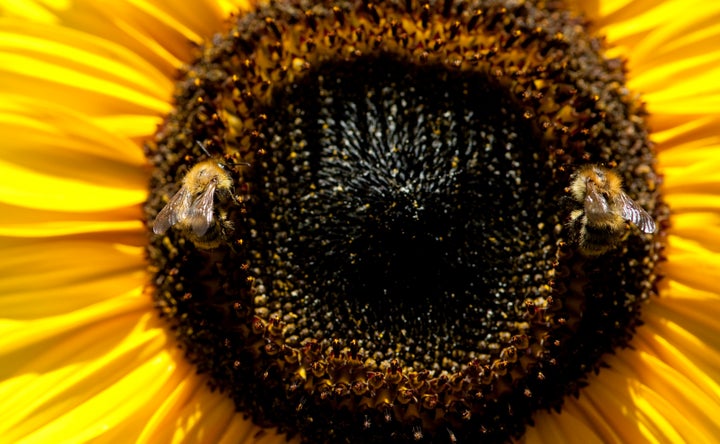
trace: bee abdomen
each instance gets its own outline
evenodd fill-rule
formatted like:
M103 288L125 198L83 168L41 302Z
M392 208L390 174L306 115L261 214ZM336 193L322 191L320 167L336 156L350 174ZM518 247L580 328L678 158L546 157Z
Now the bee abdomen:
M189 239L199 248L207 250L215 249L227 243L227 240L234 230L233 223L227 219L227 216L223 211L215 214L213 221L209 227L207 232L200 236L198 236L191 232L188 233Z
M597 256L603 254L616 246L619 242L623 235L623 224L619 224L609 220L604 223L588 223L587 215L581 210L577 210L571 214L570 224L569 224L579 251L586 256Z
M589 225L586 223L580 233L579 246L581 253L590 256L600 255L617 245L622 236L622 230L618 230L614 225Z

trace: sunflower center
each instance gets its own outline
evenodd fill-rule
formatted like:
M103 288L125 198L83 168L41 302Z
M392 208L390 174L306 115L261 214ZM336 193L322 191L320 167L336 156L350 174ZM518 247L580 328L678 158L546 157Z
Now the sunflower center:
M339 334L352 325L371 332L374 327L391 334L385 341L388 347L407 329L417 334L418 341L434 341L427 346L439 347L441 338L452 338L459 347L481 340L488 332L476 326L471 330L455 323L444 325L438 335L438 320L451 313L485 317L505 304L519 305L526 295L538 291L531 283L521 294L509 295L505 292L518 267L532 266L537 275L546 277L552 266L541 239L550 235L545 213L556 214L552 201L528 215L523 209L543 202L546 191L536 185L549 182L543 158L527 148L538 144L538 135L519 107L501 87L462 73L450 73L441 67L417 67L386 58L325 65L274 98L274 108L265 110L270 123L266 131L272 154L256 168L265 186L253 203L247 203L248 220L264 226L272 221L283 236L271 244L273 271L295 276L297 283L278 301L306 311L318 295L344 311L334 330ZM249 240L247 247L257 254L269 246ZM298 298L299 293L313 298Z
M577 393L588 371L601 368L603 354L626 345L639 321L640 304L654 292L660 245L649 232L668 215L659 195L641 104L624 86L622 63L602 57L600 41L588 36L580 19L545 2L335 3L309 4L288 0L240 16L231 30L205 47L178 85L177 107L146 151L155 168L146 212L154 231L148 248L153 294L162 315L168 318L189 359L258 422L301 434L306 442L409 442L502 441L521 436L535 410L561 407L564 396ZM618 195L635 205L632 218L613 206Z

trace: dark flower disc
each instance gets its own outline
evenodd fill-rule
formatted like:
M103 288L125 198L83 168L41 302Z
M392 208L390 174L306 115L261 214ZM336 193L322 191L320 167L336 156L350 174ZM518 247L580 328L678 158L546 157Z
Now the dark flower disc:
M170 229L152 237L148 249L153 295L160 312L169 320L189 360L259 424L275 426L308 442L502 442L522 435L537 409L560 409L564 396L577 395L589 372L600 369L603 355L627 344L638 324L641 304L656 291L656 266L661 259L661 235L646 234L623 222L622 235L604 255L582 255L568 218L580 205L567 192L577 167L590 163L612 169L624 182L624 192L651 214L663 233L668 211L661 199L641 101L625 87L622 61L604 58L602 41L588 34L585 21L562 9L560 2L475 1L407 2L273 2L235 18L229 31L209 41L178 83L175 109L146 150L154 169L147 209L148 226L179 189L184 200L174 202ZM197 165L210 159L214 166L203 171ZM219 180L227 175L233 185L228 188ZM203 217L209 228L200 234Z

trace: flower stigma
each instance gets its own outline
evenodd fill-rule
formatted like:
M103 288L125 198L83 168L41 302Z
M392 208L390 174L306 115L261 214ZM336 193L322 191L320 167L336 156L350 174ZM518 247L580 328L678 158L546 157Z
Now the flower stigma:
M290 0L265 4L233 19L230 29L205 45L177 83L175 107L145 151L154 168L146 210L149 229L163 211L147 250L152 278L150 289L161 315L169 321L189 360L258 424L276 427L307 442L500 442L521 436L539 409L560 409L565 396L577 395L588 373L602 368L604 355L627 345L639 323L642 303L655 294L669 209L662 201L642 101L626 88L623 62L603 56L604 41L588 33L587 23L554 1L312 2ZM583 198L569 188L583 165L602 165L592 170L613 178L615 193L623 193L656 231L638 228L630 216L594 214L587 221L612 220L613 230L580 224ZM594 255L577 241L592 230Z

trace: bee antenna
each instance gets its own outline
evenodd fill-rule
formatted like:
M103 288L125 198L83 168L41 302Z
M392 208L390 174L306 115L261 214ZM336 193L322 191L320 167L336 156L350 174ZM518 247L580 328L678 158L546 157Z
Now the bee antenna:
M208 151L205 146L202 142L195 140L198 145L202 150L208 157L212 157L212 156ZM251 164L246 162L233 162L232 165L238 165L251 166Z
M208 151L203 143L199 141L196 141L196 142L198 145L207 156L208 154L208 157L212 157L210 153Z

